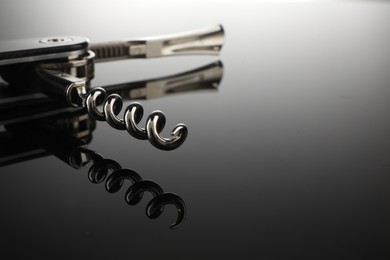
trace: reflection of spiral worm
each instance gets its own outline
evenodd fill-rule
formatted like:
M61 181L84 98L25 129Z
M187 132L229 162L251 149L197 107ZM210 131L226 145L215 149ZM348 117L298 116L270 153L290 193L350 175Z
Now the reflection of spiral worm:
M178 216L175 222L169 226L171 229L175 229L181 226L185 220L186 212L185 202L178 195L171 193L165 193L161 187L155 182L148 180L143 180L135 171L128 169L122 169L120 165L114 160L106 159L93 151L84 148L80 151L88 158L88 161L93 163L89 169L88 174L89 180L93 183L100 183L106 180L105 186L107 191L111 193L114 193L120 190L125 180L129 180L133 183L127 190L125 194L125 200L130 205L135 205L139 203L143 196L144 192L149 191L154 197L148 204L146 210L146 214L149 218L154 219L160 216L164 209L165 205L170 204L174 205L178 211ZM109 172L112 172L109 176Z

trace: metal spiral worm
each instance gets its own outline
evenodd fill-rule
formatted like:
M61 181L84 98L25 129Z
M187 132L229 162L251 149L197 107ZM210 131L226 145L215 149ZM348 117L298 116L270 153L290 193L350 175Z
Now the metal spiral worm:
M132 136L138 139L144 140L147 139L156 147L163 150L172 150L177 148L182 145L186 138L188 133L187 127L183 124L177 124L171 133L171 138L163 138L160 134L164 127L166 122L166 118L162 112L157 110L151 113L146 120L146 127L144 128L139 127L138 125L142 118L144 113L143 107L137 102L131 103L125 110L123 118L119 118L118 115L122 109L123 105L123 98L117 94L112 94L107 97L106 91L103 88L97 87L90 91L83 97L84 101L84 105L87 109L88 113L96 120L101 121L107 121L108 124L114 128L120 130L126 130ZM102 110L97 107L101 105L104 106Z
M146 214L149 218L154 219L158 217L162 214L165 205L172 204L177 208L178 216L175 222L169 226L171 229L175 229L181 226L185 220L186 212L185 202L178 195L171 193L165 193L161 187L155 182L148 180L142 180L141 176L133 170L127 169L123 169L116 161L109 159L104 159L102 156L91 150L83 148L81 151L85 156L89 158L88 162L93 162L88 171L88 178L93 183L100 183L106 180L105 185L106 190L111 193L115 193L121 189L125 180L129 180L132 184L125 193L125 200L130 205L135 205L139 203L143 196L144 192L150 192L154 197L147 205L146 210Z

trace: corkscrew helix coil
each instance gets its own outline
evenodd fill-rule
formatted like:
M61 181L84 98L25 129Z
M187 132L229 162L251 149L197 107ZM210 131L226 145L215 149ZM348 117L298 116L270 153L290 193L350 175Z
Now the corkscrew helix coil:
M100 87L96 87L89 91L86 95L82 95L83 103L91 117L99 121L105 121L112 127L119 130L126 130L132 136L138 139L144 140L148 139L154 146L162 150L172 150L177 148L184 143L188 133L187 127L183 124L177 124L171 133L172 138L163 138L160 134L164 127L166 122L165 116L161 111L157 110L151 113L146 120L146 127L142 128L138 126L144 114L144 110L141 104L137 102L133 102L125 109L123 118L119 118L118 115L121 111L123 106L123 100L121 96L115 93L107 96L105 89ZM102 105L103 109L101 110L98 106Z
M177 208L178 216L175 222L169 226L172 229L178 229L183 223L186 216L186 209L184 201L176 194L164 192L162 188L155 182L148 180L143 180L139 174L132 170L122 168L119 163L113 160L104 158L95 152L86 148L82 148L78 151L88 159L83 162L84 166L89 163L93 162L88 171L88 179L93 183L101 183L106 179L105 186L106 190L110 193L117 193L122 187L125 180L129 180L132 184L125 193L125 199L128 205L136 205L142 200L144 192L150 192L154 197L147 205L146 210L146 214L149 218L154 219L158 218L162 213L164 211L165 205L172 204ZM73 162L72 165L77 165L77 162Z

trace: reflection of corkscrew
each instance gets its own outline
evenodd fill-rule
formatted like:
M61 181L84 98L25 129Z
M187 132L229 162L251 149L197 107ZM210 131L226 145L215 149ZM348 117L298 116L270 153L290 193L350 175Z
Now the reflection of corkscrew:
M5 125L6 130L19 140L22 139L24 143L21 153L25 153L26 141L30 144L32 148L36 149L36 146L42 147L48 152L54 155L76 169L89 166L88 175L89 180L93 183L101 183L105 181L106 190L111 193L119 191L124 184L125 180L129 180L132 184L127 190L125 194L125 200L130 205L135 205L140 202L145 192L149 192L153 195L153 199L147 204L146 215L152 219L158 218L163 212L165 205L173 205L176 207L178 214L176 221L171 225L171 229L176 229L182 225L186 216L186 207L184 202L181 197L173 193L166 192L155 182L148 180L142 180L141 176L133 170L122 168L118 162L110 159L106 159L86 146L92 137L91 134L95 126L87 114L81 111L59 115L55 118L51 117L35 120ZM7 163L0 159L0 166ZM5 151L0 150L0 154L4 155ZM11 157L15 159L14 153ZM7 161L13 163L16 161Z
M146 213L148 217L153 219L158 217L162 214L165 205L172 204L177 207L178 215L177 220L170 227L173 229L180 227L184 222L186 214L186 209L184 201L178 195L171 193L165 193L161 187L155 182L148 180L142 180L141 176L133 170L127 169L123 169L115 160L105 159L103 157L91 150L84 148L79 150L83 158L86 158L86 161L82 162L83 165L92 162L88 172L88 178L93 183L100 183L106 180L105 185L107 192L114 193L120 190L123 185L125 180L129 180L132 184L127 190L125 194L125 200L130 205L135 205L139 203L143 196L144 192L150 192L154 198L147 204ZM109 175L110 170L112 173Z
M183 124L179 124L174 127L169 138L161 136L166 120L164 114L160 111L154 111L148 117L144 128L138 126L143 116L143 107L138 103L133 103L125 109L124 117L118 117L123 105L124 98L116 92L107 96L105 89L97 87L90 89L90 82L94 75L94 64L101 61L140 58L150 58L175 55L192 54L202 54L213 55L218 54L221 49L224 38L224 32L222 26L218 25L206 29L182 34L129 41L120 41L89 45L86 39L79 37L65 37L38 39L34 39L7 45L4 53L0 51L0 71L3 78L9 82L18 82L27 75L31 75L41 91L49 96L65 100L68 105L75 107L84 107L93 118L100 121L107 121L109 125L116 129L128 131L130 135L139 139L147 139L156 147L163 150L174 150L184 143L188 133L187 127ZM14 50L14 45L23 46L22 50Z

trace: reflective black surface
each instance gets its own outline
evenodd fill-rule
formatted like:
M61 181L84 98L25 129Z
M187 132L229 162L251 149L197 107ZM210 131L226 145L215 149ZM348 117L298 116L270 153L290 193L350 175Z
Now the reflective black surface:
M42 154L40 148L52 154L72 167L76 169L83 167L89 167L88 172L88 179L96 185L105 181L106 190L110 193L116 193L122 188L125 181L128 180L131 184L125 194L125 199L128 205L137 205L142 199L145 192L149 192L153 195L153 199L148 203L146 213L149 218L154 219L160 216L164 210L164 205L171 204L177 207L178 213L177 219L170 227L173 229L179 228L184 222L187 213L185 203L180 196L171 193L167 193L155 182L148 180L142 180L142 177L136 172L130 169L124 169L117 161L105 158L95 151L87 148L87 144L91 139L96 123L87 113L84 109L77 110L39 119L24 121L20 123L8 124L4 125L5 129L3 141L4 144L11 147L19 153L12 152L6 155L8 148L3 146L2 166L19 161L30 159L33 154L37 156ZM16 138L17 141L10 145ZM10 135L7 140L6 134ZM26 154L31 155L26 158Z
M0 222L3 255L10 254L15 258L64 259L294 259L389 259L389 234L390 96L390 6L386 1L274 2L169 1L149 3L118 1L103 4L95 1L69 1L62 3L39 1L30 6L18 1L2 1L0 5L0 40L53 35L79 35L89 37L92 42L120 39L182 31L217 23L223 24L226 32L226 42L220 57L182 57L147 60L123 61L97 65L93 85L100 86L163 76L195 68L220 59L224 65L224 74L217 91L185 93L141 101L147 113L160 108L167 116L167 127L181 121L189 127L189 134L185 143L175 151L161 151L120 131L116 131L103 122L97 124L87 148L118 162L123 168L132 170L182 198L187 208L187 218L180 228L172 230L168 227L179 215L176 207L168 204L159 218L150 221L144 212L153 197L148 191L137 206L129 207L123 198L129 185L113 194L106 193L102 184L93 185L88 178L88 167L76 170L43 150L36 158L0 167L2 185L0 196L2 208Z

